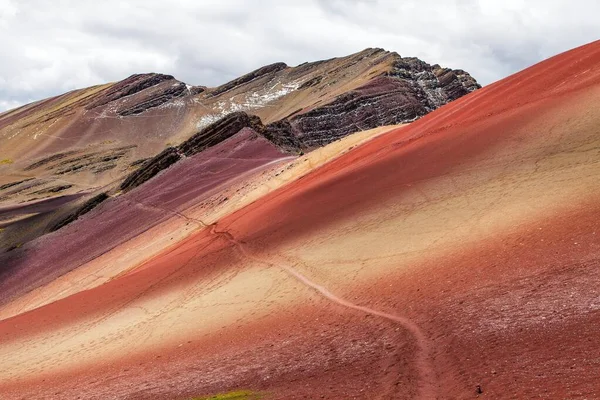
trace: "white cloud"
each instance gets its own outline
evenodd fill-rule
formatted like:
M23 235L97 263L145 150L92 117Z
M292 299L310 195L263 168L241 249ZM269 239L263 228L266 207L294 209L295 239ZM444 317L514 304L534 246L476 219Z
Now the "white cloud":
M258 0L251 2L239 0L148 0L141 2L75 0L27 1L0 0L0 110L25 102L61 93L75 88L122 79L130 74L151 71L169 73L191 84L216 85L264 64L281 61L292 65L307 61L344 55L370 47L381 47L430 62L467 70L485 85L552 55L599 38L600 29L595 17L600 14L600 3L594 0L581 1L523 0L507 0L500 2L489 0L345 0L308 0L298 1Z
M0 113L4 112L2 111L13 109L23 105L23 103L17 101L9 100L0 100Z

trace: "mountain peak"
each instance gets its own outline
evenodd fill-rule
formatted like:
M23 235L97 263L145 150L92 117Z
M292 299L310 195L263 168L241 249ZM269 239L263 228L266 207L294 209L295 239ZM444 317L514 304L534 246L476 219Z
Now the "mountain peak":
M154 73L134 74L118 82L77 90L32 104L0 116L0 131L4 152L2 157L12 161L1 168L17 175L43 175L44 179L24 182L11 186L0 198L7 202L33 200L43 196L76 194L83 188L95 187L99 184L108 184L140 167L146 159L154 157L168 147L176 147L232 113L243 112L257 117L264 128L256 130L282 151L294 154L319 147L355 132L381 126L410 122L447 103L479 87L465 71L445 69L412 57L402 58L396 53L379 48L368 48L351 55L306 63L293 67L281 62L265 65L217 87L191 86L168 74ZM210 135L210 143L229 136L239 124L235 123L227 131L227 135ZM59 183L65 180L80 182L68 187ZM14 179L0 184L11 184L21 181Z

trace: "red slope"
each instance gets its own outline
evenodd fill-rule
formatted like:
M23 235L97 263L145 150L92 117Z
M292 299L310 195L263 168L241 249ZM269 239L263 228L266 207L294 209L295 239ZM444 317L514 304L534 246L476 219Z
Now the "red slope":
M600 249L597 237L600 192L591 187L584 196L562 206L562 213L549 212L545 219L521 224L455 250L443 258L435 256L407 271L387 276L385 284L358 282L352 295L372 309L391 309L403 312L421 326L434 350L431 356L438 375L438 396L460 398L475 397L477 384L490 399L506 397L593 398L599 395L595 328L600 320L593 301L600 280L597 271ZM399 202L408 191L463 168L479 168L483 155L500 149L509 152L547 135L544 119L588 98L596 99L600 88L600 42L596 42L551 59L446 106L402 130L379 137L296 182L227 217L218 224L219 231L226 231L252 253L266 259L283 244L303 239L329 226L396 198ZM204 391L247 385L270 390L279 398L296 398L329 392L329 398L347 397L370 398L368 393L358 394L359 387L367 388L380 370L357 360L343 367L350 377L321 369L327 363L314 355L326 339L317 339L323 332L330 337L357 329L375 342L384 322L374 322L375 326L357 322L355 314L336 317L298 308L290 311L292 320L279 316L236 332L221 342L204 339L189 353L171 349L160 362L148 353L139 368L125 362L128 368L135 368L122 381L94 390L127 393L127 382L141 385L137 375L158 382L160 397L168 398L195 390ZM180 283L211 271L234 266L228 256L215 256L227 242L205 230L173 250L149 262L143 271L0 324L0 336L10 341L39 330L35 322L56 314L57 325L112 306L118 307L142 295L149 296L151 292L172 290ZM309 375L287 375L276 367L288 365L277 354L291 350L280 343L295 337L295 352L289 357L309 358ZM556 146L535 148L535 157L553 157ZM116 367L92 372L107 380L123 370ZM252 372L252 368L265 368L273 378L267 383L257 381L262 376ZM403 366L407 385L415 384L414 370ZM199 373L210 375L212 382L194 382ZM565 132L565 141L588 131ZM168 385L177 383L186 390L169 392ZM382 361L374 351L365 357L374 362ZM251 356L248 349L259 345L261 354ZM76 393L92 390L81 382ZM409 344L401 358L416 351ZM133 398L148 398L150 392L140 392ZM102 296L111 293L113 298L104 305ZM269 353L266 342L274 343L277 349ZM262 338L263 332L278 332L272 337ZM508 160L482 160L502 165ZM57 382L36 385L42 389ZM336 385L350 391L336 392ZM247 361L247 369L235 369ZM341 352L335 343L326 344ZM566 188L578 182L564 182ZM407 393L417 394L413 386ZM483 183L473 179L472 186Z
M600 241L596 235L600 230L598 219L600 194L595 187L587 187L585 196L563 206L562 214L549 214L551 218L481 243L469 252L414 267L419 273L405 275L391 286L388 279L371 294L356 290L364 303L374 306L386 299L399 310L412 309L411 317L427 328L434 341L441 393L462 398L473 394L478 384L493 398L547 396L553 398L600 396L599 347L592 345L600 315L597 311L596 289L600 283ZM348 219L391 198L400 199L405 192L476 161L480 155L495 148L518 149L519 143L546 134L542 123L544 116L559 113L573 103L580 103L591 110L581 118L595 118L596 123L585 120L581 125L596 142L600 141L600 132L589 133L598 121L597 104L585 104L585 99L600 92L600 42L595 42L551 59L457 101L401 130L379 137L301 180L221 221L219 227L251 246L254 253L267 252L278 244L309 237L331 223ZM515 329L489 329L499 313L512 313L505 317ZM558 148L551 142L533 155L541 159L553 157ZM560 143L567 143L585 133L567 129ZM506 293L524 295L523 305ZM479 326L489 326L480 335L470 333ZM406 296L418 288L426 289L416 296ZM530 201L535 204L537 192L532 188ZM577 182L563 182L567 188Z
M591 90L600 85L600 40L552 58L458 100L406 127L379 137L325 166L302 180L258 201L219 223L232 230L236 237L251 241L277 231L276 237L269 240L284 240L287 235L299 235L299 231L316 229L330 220L351 216L354 211L381 202L384 197L400 195L409 185L443 175L484 151L494 146L510 145L511 135L523 135L517 129L527 124L534 116L568 103L570 94L582 89ZM544 135L532 129L528 135Z
M225 186L274 162L282 161L290 157L253 131L245 129L227 140L205 151L178 163L147 183L133 191L108 201L80 220L27 245L23 256L15 257L10 252L0 255L1 274L0 287L0 304L4 304L11 299L28 292L70 271L134 237L191 206L200 204Z

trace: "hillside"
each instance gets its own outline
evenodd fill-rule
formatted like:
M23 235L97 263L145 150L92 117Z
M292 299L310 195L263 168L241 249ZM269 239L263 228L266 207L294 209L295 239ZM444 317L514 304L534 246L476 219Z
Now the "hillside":
M598 398L600 346L596 346L599 311L600 219L600 162L600 40L556 56L435 109L413 122L399 127L404 118L377 120L389 126L347 135L339 118L332 129L313 128L310 116L338 114L341 94L333 93L327 105L314 105L316 85L291 93L289 110L255 109L257 117L237 112L181 139L144 165L148 172L133 175L101 205L65 227L3 255L7 267L0 280L0 391L6 398L173 399L248 398L282 399L517 398ZM277 63L216 89L197 89L201 99L230 95L271 75L291 78L291 69ZM363 74L339 90L365 97L392 83L393 73L380 74L385 64L377 64L377 79ZM292 152L269 138L269 126L300 104L307 104L285 121L304 154ZM351 72L368 54L395 59L397 55L369 49L344 61ZM296 71L324 68L323 64L299 66ZM460 72L451 72L462 86L468 82ZM352 120L354 114L345 108L343 120Z
M211 126L233 112L243 112L260 117L261 134L287 153L296 154L314 149L357 131L411 121L479 87L476 81L462 70L451 70L379 49L368 49L349 56L288 67L284 62L265 66L218 87L191 86L168 75L154 73L135 75L119 82L74 91L0 114L0 230L0 251L18 248L78 215L97 196L117 189L125 178L144 166L148 160L170 147L177 146L194 136L218 135L207 141L208 148L223 139ZM175 161L167 152L161 164ZM156 174L162 168L152 167Z

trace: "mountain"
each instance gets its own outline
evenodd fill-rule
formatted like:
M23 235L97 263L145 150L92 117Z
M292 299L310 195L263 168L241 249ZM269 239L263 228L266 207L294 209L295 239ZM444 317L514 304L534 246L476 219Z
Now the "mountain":
M289 116L283 123L276 109L254 115L238 110L166 147L159 147L139 169L130 170L107 191L108 199L80 218L3 256L4 271L0 281L0 392L6 398L100 399L323 398L595 398L599 390L597 331L600 320L598 295L600 256L600 189L597 182L600 171L600 40L556 56L442 106L411 123L362 131L339 138L334 128L326 136ZM214 91L217 97L260 79L258 72ZM386 73L355 86L363 89L392 76ZM325 109L335 116L337 93ZM281 66L268 66L269 74L288 70ZM291 139L276 144L272 137ZM210 96L207 89L195 96Z
M175 161L166 148L179 145L191 138L216 133L211 126L232 113L244 112L259 117L260 134L285 152L293 154L308 151L360 130L411 121L479 87L476 81L462 70L451 70L379 49L368 49L347 57L303 64L293 68L281 63L265 66L216 88L188 85L168 75L158 74L134 75L120 82L78 90L25 106L0 115L0 212L0 250L15 249L77 217L100 197L120 186L121 181L140 168L160 172L155 164L144 166L148 160L166 150L159 164ZM217 136L207 141L209 147L236 133L235 126L225 128L229 136Z

